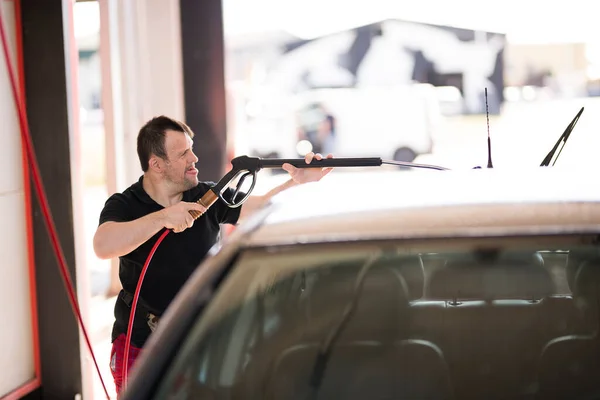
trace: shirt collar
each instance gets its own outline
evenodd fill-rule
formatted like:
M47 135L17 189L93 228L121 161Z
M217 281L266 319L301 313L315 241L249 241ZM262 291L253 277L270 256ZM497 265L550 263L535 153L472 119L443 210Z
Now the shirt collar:
M143 188L143 180L144 176L142 175L137 182L132 185L131 188L132 193L143 203L153 205L159 204L151 198ZM188 190L183 193L182 200L188 202L195 201L193 198L192 191Z
M147 193L144 189L143 186L143 180L144 176L142 175L137 182L132 185L131 188L132 193L141 201L144 203L149 204L157 204Z

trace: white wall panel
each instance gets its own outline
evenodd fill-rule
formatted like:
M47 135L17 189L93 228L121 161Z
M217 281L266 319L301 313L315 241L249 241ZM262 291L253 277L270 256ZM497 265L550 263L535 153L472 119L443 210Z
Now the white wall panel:
M0 281L0 302L2 310L2 323L0 327L0 381L0 397L31 380L35 377L31 316L31 310L29 290L28 262L26 251L26 235L24 217L24 197L21 193L0 194L0 208L4 229L0 230L0 267L2 274Z
M11 90L10 83L3 53L4 52L0 51L0 119L1 123L0 128L0 172L0 193L12 192L23 189L23 174L21 166L21 141L18 128L18 121ZM15 50L16 46L16 42L14 33L15 29L14 10L13 1L9 2L2 0L0 3L2 7L2 12L4 25L11 49L11 56L14 62L16 54Z
M0 398L35 378L30 288L29 269L27 250L26 219L21 142L16 108L11 89L4 53L0 52L0 216L3 228L0 232L0 306L2 313L0 332ZM0 0L0 4L6 33L11 42L11 60L16 64L15 18L13 1Z

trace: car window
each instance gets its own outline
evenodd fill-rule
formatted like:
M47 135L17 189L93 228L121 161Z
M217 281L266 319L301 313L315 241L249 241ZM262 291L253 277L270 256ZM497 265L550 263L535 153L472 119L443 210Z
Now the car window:
M599 357L597 343L600 272L600 253L590 239L575 237L542 238L452 239L440 241L397 241L302 245L246 250L237 259L233 269L205 311L193 325L159 387L156 398L263 399L480 398L542 396L561 392L570 399L600 388L597 378Z

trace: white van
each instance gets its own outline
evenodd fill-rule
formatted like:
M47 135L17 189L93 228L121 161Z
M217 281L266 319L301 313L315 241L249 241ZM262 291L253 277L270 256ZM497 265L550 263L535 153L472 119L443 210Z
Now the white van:
M263 157L300 157L313 149L310 145L298 146L300 128L308 129L320 119L321 108L335 118L335 131L333 151L337 157L378 157L403 161L413 161L418 155L431 153L434 133L442 117L433 85L424 84L412 85L360 88L329 88L306 91L292 97L286 101L279 99L278 109L282 110L280 119L274 115L255 118L247 133L251 154Z

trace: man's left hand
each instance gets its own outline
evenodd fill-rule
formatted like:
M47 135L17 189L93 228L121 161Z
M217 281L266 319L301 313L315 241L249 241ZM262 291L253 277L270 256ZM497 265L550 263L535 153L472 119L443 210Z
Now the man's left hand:
M322 168L318 167L312 168L297 168L287 163L282 165L282 168L289 173L290 176L293 181L298 184L302 184L310 182L316 182L322 179L326 175L331 172L333 168ZM312 162L313 158L319 160L323 159L323 157L320 153L315 154L311 152L305 156L305 161L308 165ZM326 158L333 158L333 154L328 154Z

